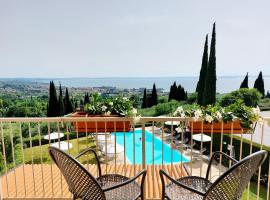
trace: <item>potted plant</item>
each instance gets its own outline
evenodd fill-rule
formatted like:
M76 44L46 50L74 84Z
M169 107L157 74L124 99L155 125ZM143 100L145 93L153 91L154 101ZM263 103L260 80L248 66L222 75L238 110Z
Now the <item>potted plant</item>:
M89 103L84 106L84 110L79 112L74 113L70 116L75 117L132 117L136 117L137 110L133 106L131 101L126 97L122 97L120 96L112 98L102 98L98 93L94 93ZM131 120L126 119L122 121L116 121L112 119L112 121L105 120L103 121L99 121L77 122L73 122L73 125L76 131L81 132L115 132L113 131L120 132L125 132L130 130Z
M252 133L252 124L260 119L259 115L260 111L259 107L254 108L246 106L242 100L238 100L237 102L226 107L222 107L218 105L212 106L210 105L205 107L201 107L195 104L191 109L184 110L182 107L178 107L174 114L176 116L185 117L189 117L194 120L188 124L188 128L194 133L200 133L202 132L207 133L211 133L213 127L213 133L231 133L233 127L233 133Z

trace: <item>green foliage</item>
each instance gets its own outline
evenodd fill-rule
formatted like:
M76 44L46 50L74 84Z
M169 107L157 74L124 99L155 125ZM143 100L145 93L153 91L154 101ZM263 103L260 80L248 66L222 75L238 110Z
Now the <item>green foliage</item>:
M132 103L132 104L134 108L138 108L140 105L141 101L140 100L140 96L137 94L131 94L129 98Z
M143 99L142 100L142 104L141 108L144 108L142 109L147 108L147 93L145 88L144 90Z
M205 82L207 72L208 62L208 35L206 35L206 39L205 42L203 55L201 68L200 73L199 80L197 84L196 91L198 93L197 102L199 105L203 105L203 98L205 86L206 83Z
M59 100L59 115L61 116L65 115L65 107L63 99L62 90L61 85L60 83L59 92L59 97L58 102Z
M84 97L84 104L90 103L90 100L88 92L87 92Z
M154 83L152 91L148 104L149 107L151 107L155 105L157 105L158 101L158 98L155 84Z
M108 115L127 116L132 116L136 115L136 109L133 108L132 100L131 102L127 97L117 96L119 97L109 98L102 98L98 93L94 93L91 98L90 103L85 105L85 110L88 114L93 115Z
M263 98L265 95L264 82L262 74L262 72L260 72L258 77L255 81L254 86L255 90L256 88L262 95Z
M158 99L158 103L164 103L168 102L168 98L164 96L160 96Z
M48 109L47 116L50 117L54 117L59 116L59 104L56 91L55 86L53 81L50 82L49 94L49 98Z
M65 110L66 114L72 113L74 110L74 108L69 95L68 88L66 88L66 91L64 100L65 106Z
M240 88L249 88L248 85L248 73L247 73L242 83L241 82Z
M239 137L240 136L233 135L232 138L232 145L234 146L235 152L235 158L238 160L247 156L250 155L251 146L252 148L252 153L259 151L261 147L261 145L253 141L252 146L250 140ZM221 134L213 134L213 152L216 151L220 151ZM223 138L223 142L225 143L222 148L223 152L227 153L228 146L231 142L231 136L224 133ZM269 169L268 162L264 162L261 167L261 177L268 177ZM270 148L266 146L262 145L262 149L268 151L268 156L266 160L268 161L269 159L270 152ZM252 179L253 181L257 181L257 175L255 174ZM239 154L242 152L242 155Z
M260 108L261 112L262 111L270 110L270 98L262 98L264 99L260 99L258 104Z
M195 92L196 93L192 93L187 96L187 100L186 100L188 104L193 104L197 102L197 98L198 94Z
M170 87L169 98L168 96L168 101L174 100L181 101L185 101L187 98L187 93L181 85L178 85L178 88L175 81L172 86Z
M258 105L258 103L261 98L261 94L255 89L242 88L240 89L227 94L222 97L221 98L219 104L222 106L227 106L236 102L239 100L243 100L245 104L245 105L254 107Z
M168 115L172 115L172 114L178 106L183 105L183 103L173 100L172 101L164 103L159 103L155 106L151 107L152 108L140 109L138 110L138 114L142 116L153 116Z
M203 98L202 105L212 105L216 103L216 46L216 39L215 22L213 26L211 45L210 49L210 53L209 60L207 70L205 81L205 87L203 91Z

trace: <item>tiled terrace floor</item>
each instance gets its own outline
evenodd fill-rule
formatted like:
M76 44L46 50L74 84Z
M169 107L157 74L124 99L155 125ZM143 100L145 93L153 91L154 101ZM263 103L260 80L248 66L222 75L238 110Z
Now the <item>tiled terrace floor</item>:
M15 198L22 199L26 198L30 199L37 198L71 198L71 194L68 190L67 185L64 179L61 175L59 170L55 165L43 164L36 164L34 165L28 165L20 166L14 170L10 171L6 176L2 176L2 190L4 198ZM161 195L161 184L159 176L159 169L162 169L162 165L155 165L153 166L147 166L147 174L145 182L146 186L146 199L158 199ZM124 175L131 177L134 175L134 167L137 174L143 166L139 165L126 165L122 164L120 165L102 165L102 173L116 173ZM163 168L174 177L179 177L187 175L186 170L180 165L164 165ZM96 165L90 165L86 166L93 175L96 175ZM23 177L25 173L25 180ZM16 173L16 179L14 178ZM15 192L17 187L17 193Z

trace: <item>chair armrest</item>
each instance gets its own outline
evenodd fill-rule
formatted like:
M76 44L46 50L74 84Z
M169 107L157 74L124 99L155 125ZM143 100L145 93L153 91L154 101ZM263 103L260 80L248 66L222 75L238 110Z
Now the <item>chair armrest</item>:
M161 170L159 171L160 175L162 184L162 193L165 194L165 185L164 176L174 183L175 184L188 190L203 196L206 194L198 190L188 186L182 183L181 183L174 179L170 176L163 170Z
M219 151L215 151L217 152L214 152L211 158L207 169L206 177L209 181L209 175L212 164L214 159L216 155L220 155L225 157L229 160L233 162L233 164L237 163L239 161L237 160L232 157L228 155L223 152Z
M142 194L144 187L144 183L147 170L143 169L145 170L143 170L139 173L133 177L128 180L123 182L110 187L104 188L103 191L106 192L110 190L116 189L117 188L122 187L134 181L141 176L142 176L141 185L141 194Z
M98 177L102 176L101 175L101 168L99 160L97 154L95 150L91 148L87 148L73 158L77 159L89 152L93 153L97 162L98 168Z

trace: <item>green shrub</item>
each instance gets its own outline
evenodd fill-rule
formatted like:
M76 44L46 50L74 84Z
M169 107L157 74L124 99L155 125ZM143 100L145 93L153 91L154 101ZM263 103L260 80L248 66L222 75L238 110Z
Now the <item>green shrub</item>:
M262 95L255 89L241 88L241 89L234 91L223 96L220 100L219 104L222 106L227 106L234 103L239 100L243 100L246 105L249 106L254 107L258 105L260 98L261 100Z
M198 94L196 93L192 93L188 95L187 100L186 100L188 104L192 104L197 102L197 98Z
M250 155L250 147L251 141L248 140L243 138L242 141L243 141L241 146L241 139L239 136L235 136L234 134L232 144L234 146L235 152L235 159L240 160L240 155L241 149L242 151L242 158L246 157L246 156ZM268 162L270 154L270 147L264 146L261 148L267 151L268 151L268 155L266 161L262 164L261 169L261 177L268 177L268 171L269 169ZM220 151L221 134L213 134L213 151ZM229 145L231 141L231 136L226 134L224 134L223 137L223 145L222 150L224 153L228 153L227 151L228 147L228 143ZM261 145L257 143L253 142L252 145L252 153L259 151L260 151ZM256 181L257 179L257 175L255 174L252 179Z
M173 100L172 101L164 103L160 103L155 106L150 107L152 108L140 109L138 110L138 114L142 116L153 116L168 115L172 114L176 109L178 107L181 105L183 105L183 103Z

